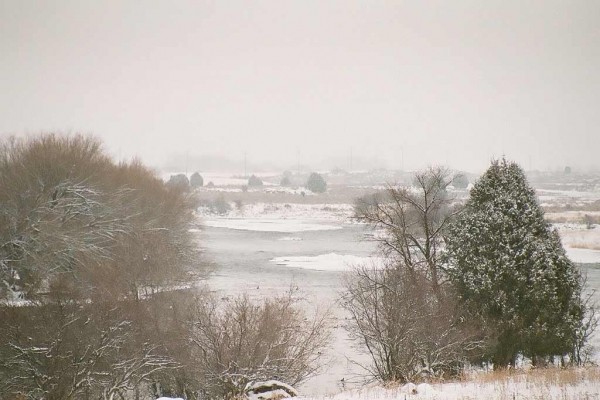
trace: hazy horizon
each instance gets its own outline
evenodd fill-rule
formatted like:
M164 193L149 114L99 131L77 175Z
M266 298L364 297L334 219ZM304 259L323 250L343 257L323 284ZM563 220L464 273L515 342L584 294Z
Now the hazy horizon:
M525 169L560 170L567 165L580 170L599 169L600 121L600 27L597 22L600 3L589 1L557 2L388 2L384 1L224 2L203 1L161 2L112 2L92 3L76 1L29 2L0 0L0 110L0 135L31 134L47 131L90 133L102 138L112 155L121 159L136 156L156 168L163 168L175 159L203 157L229 160L240 169L245 159L251 167L289 168L299 163L315 168L346 168L366 168L415 169L439 163L475 173L486 168L491 158L505 156L522 164Z

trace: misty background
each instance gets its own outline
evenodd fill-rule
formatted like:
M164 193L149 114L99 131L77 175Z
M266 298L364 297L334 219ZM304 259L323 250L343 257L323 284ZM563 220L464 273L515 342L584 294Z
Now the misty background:
M599 168L600 84L600 1L426 1L259 1L255 2L221 1L136 2L128 1L0 1L0 135L20 135L51 131L92 133L104 140L110 153L120 160L138 156L156 168L242 171L245 156L250 170L295 169L298 163L313 169L368 169L372 168L413 169L439 163L473 172L485 170L491 158L504 155L522 164L525 169Z

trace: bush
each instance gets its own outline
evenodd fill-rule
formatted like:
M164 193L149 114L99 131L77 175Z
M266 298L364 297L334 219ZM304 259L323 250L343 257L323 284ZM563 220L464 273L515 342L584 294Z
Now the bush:
M3 323L0 327L0 397L5 398L20 398L15 394L20 393L32 399L105 398L122 398L132 389L145 387L160 373L177 373L178 364L165 353L165 348L155 340L157 335L140 335L143 325L136 315L147 315L142 304L135 301L97 302L93 304L67 303L17 307L4 305L0 306L0 317ZM159 322L147 319L143 323Z
M167 183L169 186L180 189L180 190L184 191L188 190L190 186L190 182L189 180L185 174L177 174L175 175L171 175L169 180Z
M452 183L452 185L456 188L461 189L465 189L469 186L469 181L465 174L458 174L453 178Z
M444 286L435 292L423 271L411 271L407 267L396 265L388 265L384 268L365 266L359 267L350 275L346 277L345 285L346 289L342 295L344 308L350 313L350 323L346 326L351 338L360 343L365 343L371 358L371 364L363 366L373 377L385 382L411 382L416 379L456 377L460 374L470 352L477 349L475 337L480 334L475 326L460 321L464 317L460 312L457 299L450 286Z
M309 319L297 304L297 300L289 294L258 302L251 301L248 296L241 296L225 303L220 303L214 299L198 298L191 322L192 329L190 340L198 374L201 378L203 391L207 398L232 398L243 393L247 383L275 379L295 386L318 372L320 358L329 338L329 331L325 315L319 315Z
M235 199L234 202L236 209L240 211L243 210L244 205L242 200L240 199Z
M224 196L221 193L214 201L211 208L213 212L221 215L226 214L232 210L231 206L229 202L225 200Z
M204 183L203 178L198 172L196 172L192 174L190 178L190 184L192 188L195 188L202 187Z
M327 189L327 184L324 179L321 175L315 172L311 173L308 179L306 184L306 188L315 193L324 193Z
M263 181L258 177L252 174L248 180L248 187L258 187L263 186Z
M284 186L284 187L292 185L291 184L291 182L289 178L285 176L281 179L280 186Z

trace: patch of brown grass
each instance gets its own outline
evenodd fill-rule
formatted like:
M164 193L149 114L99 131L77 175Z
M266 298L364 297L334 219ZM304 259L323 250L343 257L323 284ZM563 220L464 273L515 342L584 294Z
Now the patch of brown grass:
M547 368L515 369L510 369L491 371L486 373L468 374L463 378L467 381L473 381L483 383L501 383L510 380L520 380L529 382L533 384L545 386L550 385L556 385L561 386L574 385L582 381L598 382L600 386L600 367L572 368L559 368L549 367Z
M569 247L581 249L600 250L600 243L582 242L574 241L576 242L571 242L569 243Z

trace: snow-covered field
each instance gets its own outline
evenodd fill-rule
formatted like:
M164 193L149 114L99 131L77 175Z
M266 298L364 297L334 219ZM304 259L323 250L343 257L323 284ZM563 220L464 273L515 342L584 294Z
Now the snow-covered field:
M312 221L297 219L286 219L256 218L252 219L242 218L218 218L216 219L206 219L203 225L213 227L262 232L274 232L289 233L322 230L337 230L342 228L336 225L329 225Z
M600 254L600 226L595 225L590 228L583 224L571 223L558 223L554 225L560 233L563 244L568 250L572 249L581 250L589 250L582 253L595 254ZM578 262L600 262L600 257L595 259L599 261L579 261L573 257L573 261ZM576 256L575 252L572 256Z
M262 232L277 232L288 233L323 230L336 230L341 229L340 222L351 223L350 218L352 214L352 206L347 204L338 205L314 204L285 204L258 203L246 205L240 208L232 207L232 211L222 216L211 215L207 209L199 209L202 223L206 226L221 228Z
M596 190L583 191L569 190L559 190L537 189L536 192L537 193L539 202L544 206L564 206L568 205L573 206L580 206L592 203L596 201L600 198L600 192Z
M221 216L215 216L211 214L205 209L199 209L200 216L207 220L240 219L242 218L250 220L267 219L285 219L289 221L305 219L316 220L327 220L349 222L353 214L353 204L302 204L294 203L290 204L268 203L260 202L258 203L244 205L240 208L236 208L232 203L232 210L225 215Z
M510 374L485 373L478 376L471 376L460 382L456 382L433 384L424 383L416 385L411 383L393 388L385 388L376 385L372 385L340 393L332 396L312 397L298 397L304 400L347 400L380 399L425 400L471 400L475 399L500 400L532 399L547 400L583 400L600 399L600 373L596 367L591 369L567 370L555 369L514 373Z
M300 268L321 271L339 272L350 271L355 267L359 265L381 265L382 259L375 257L359 257L354 255L344 254L330 253L316 256L292 256L276 257L271 260L275 265L296 268Z

